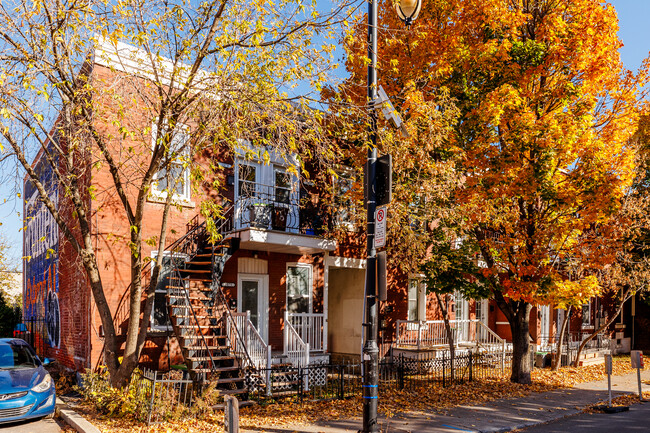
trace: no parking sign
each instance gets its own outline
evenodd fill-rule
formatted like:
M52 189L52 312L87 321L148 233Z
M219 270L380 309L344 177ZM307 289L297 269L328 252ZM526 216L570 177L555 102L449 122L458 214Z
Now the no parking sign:
M376 208L375 215L375 221L374 244L374 248L380 248L385 246L386 238L386 228L387 210L387 206L381 206Z

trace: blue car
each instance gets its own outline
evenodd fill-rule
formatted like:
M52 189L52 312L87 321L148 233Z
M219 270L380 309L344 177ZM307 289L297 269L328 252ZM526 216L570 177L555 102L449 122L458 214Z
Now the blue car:
M51 415L55 409L55 386L51 377L43 367L51 362L46 358L42 363L31 346L23 340L14 338L1 338L0 343L0 423L12 422Z

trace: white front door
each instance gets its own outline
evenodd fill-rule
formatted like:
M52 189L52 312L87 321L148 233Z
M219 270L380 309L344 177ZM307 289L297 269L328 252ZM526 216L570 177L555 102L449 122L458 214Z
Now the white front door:
M256 328L264 341L268 343L268 275L252 274L238 274L238 312L250 312L250 319L252 323Z
M468 324L469 314L468 301L461 296L463 295L459 292L454 292L455 310L455 315L457 331L456 343L464 342L468 340L468 333L469 329Z
M488 310L489 300L487 299L476 300L475 312L477 321L488 327ZM486 342L488 339L488 330L478 324L476 332L478 340L481 342Z

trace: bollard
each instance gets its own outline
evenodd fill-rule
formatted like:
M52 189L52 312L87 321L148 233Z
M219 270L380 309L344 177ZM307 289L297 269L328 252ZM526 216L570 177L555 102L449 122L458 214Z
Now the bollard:
M644 367L643 351L636 350L631 352L631 366L637 370L638 389L640 402L643 402L642 386L640 372Z
M229 395L224 395L224 402L225 406L224 411L224 417L225 433L239 433L239 402L237 398L233 396Z
M605 357L605 367L608 380L608 406L611 407L612 405L612 396L611 385L612 363L612 355L610 354L606 354Z

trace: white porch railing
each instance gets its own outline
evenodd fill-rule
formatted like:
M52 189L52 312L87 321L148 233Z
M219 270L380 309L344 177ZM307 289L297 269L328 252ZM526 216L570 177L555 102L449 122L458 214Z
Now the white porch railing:
M285 311L285 323L290 323L303 341L308 344L311 352L327 351L327 342L324 336L324 314L320 313L289 313ZM285 326L285 334L288 332Z
M252 363L252 367L259 368L270 368L271 364L271 347L266 343L250 320L250 312L242 313L231 313L235 323L232 323L229 319L227 331L232 351L243 360L248 358L243 354L247 353ZM236 337L238 332L240 338Z
M444 348L449 345L445 326L443 320L429 321L418 321L398 320L396 325L396 342L397 346L415 347L417 348L440 347ZM455 347L461 344L475 344L483 346L503 345L504 341L495 333L481 322L477 320L450 320L451 329Z
M309 365L309 360L310 348L309 344L305 342L297 331L287 319L287 316L285 312L284 343L284 353L293 365L297 365L305 367Z

